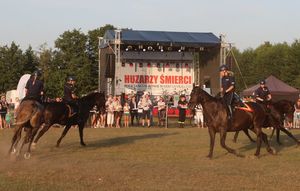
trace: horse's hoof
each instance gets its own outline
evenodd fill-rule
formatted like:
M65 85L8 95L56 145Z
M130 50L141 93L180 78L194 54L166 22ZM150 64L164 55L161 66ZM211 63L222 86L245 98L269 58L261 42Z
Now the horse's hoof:
M32 143L31 147L32 149L36 149L36 143Z
M87 145L84 143L80 143L82 144L80 145L85 147Z
M246 158L253 159L258 159L259 157L255 155L251 155Z
M236 153L236 156L239 157L244 158L245 156L239 153Z
M27 151L24 155L24 158L28 160L29 159L31 158L31 154L28 152Z
M269 153L273 155L276 155L277 153L275 149L271 148L269 149L271 150L268 150Z
M212 154L211 156L210 154L206 156L207 158L212 159Z
M13 148L11 152L11 154L15 154L17 150L14 148Z

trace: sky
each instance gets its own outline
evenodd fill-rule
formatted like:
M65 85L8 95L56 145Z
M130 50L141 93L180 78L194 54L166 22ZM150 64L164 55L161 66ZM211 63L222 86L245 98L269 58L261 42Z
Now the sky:
M79 29L86 34L90 30L98 28L107 24L111 24L119 28L131 28L135 30L168 31L193 32L211 32L218 36L223 33L226 37L227 42L232 43L240 50L244 50L248 48L255 48L267 41L274 43L279 43L286 42L291 43L295 40L300 38L300 1L296 0L186 0L0 0L0 46L9 45L13 41L25 50L30 44L34 50L38 50L40 46L46 43L48 47L53 48L55 40L64 32L68 30Z

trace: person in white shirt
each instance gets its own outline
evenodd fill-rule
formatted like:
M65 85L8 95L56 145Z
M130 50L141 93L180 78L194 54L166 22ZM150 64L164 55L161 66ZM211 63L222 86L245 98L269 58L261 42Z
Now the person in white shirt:
M162 98L160 95L159 100L157 104L158 108L158 126L164 125L164 121L166 114L166 104L163 98L163 96Z

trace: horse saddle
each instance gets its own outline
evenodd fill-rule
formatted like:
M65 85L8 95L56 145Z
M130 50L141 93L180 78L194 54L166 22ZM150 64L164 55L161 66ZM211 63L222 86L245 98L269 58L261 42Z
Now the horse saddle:
M237 106L236 104L234 108L236 109L243 110L249 112L253 112L253 110L246 102L242 102L242 100Z

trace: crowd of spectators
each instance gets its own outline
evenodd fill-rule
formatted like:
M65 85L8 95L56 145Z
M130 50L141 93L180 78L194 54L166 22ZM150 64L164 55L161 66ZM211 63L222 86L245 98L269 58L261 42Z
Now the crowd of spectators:
M117 96L108 95L106 102L106 107L105 111L98 111L95 107L91 112L91 126L94 128L103 128L107 127L110 128L131 127L139 126L144 127L164 127L165 125L167 112L166 111L168 105L170 107L174 105L174 98L171 96L152 96L147 92L140 92L138 93L124 94ZM182 127L185 122L186 117L185 117L187 106L187 101L185 95L181 95L180 99L176 105L178 110L181 111L177 116L180 127ZM197 118L196 116L195 124L200 127L203 127L203 117ZM181 98L185 99L183 104L177 104L182 102ZM197 116L201 115L200 109ZM154 114L154 110L156 111Z
M18 108L19 104L19 100L17 97L14 103L13 104L12 100L7 101L5 96L3 95L1 96L0 105L0 129L9 128L11 128L12 124L13 124L17 108Z

